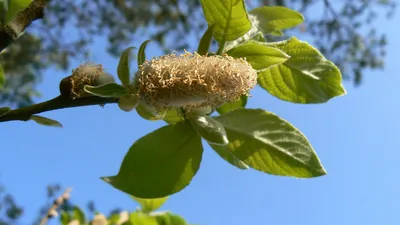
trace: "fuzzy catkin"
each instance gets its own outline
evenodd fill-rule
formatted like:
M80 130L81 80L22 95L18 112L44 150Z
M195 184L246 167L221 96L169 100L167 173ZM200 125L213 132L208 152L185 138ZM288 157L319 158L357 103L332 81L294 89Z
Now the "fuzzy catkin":
M84 86L87 85L94 85L95 81L104 70L101 64L86 63L82 64L77 68L76 68L72 71L71 80L72 87L71 90L71 97L74 98L80 98L90 96L90 94L85 92L84 90Z
M146 61L140 66L136 79L136 87L141 100L148 104L154 106L157 110L173 107L195 108L209 106L215 107L224 103L234 101L239 99L241 95L248 95L250 90L253 89L257 82L257 73L245 59L217 55L213 56L202 56L196 53L192 54L187 52L178 56L173 53Z

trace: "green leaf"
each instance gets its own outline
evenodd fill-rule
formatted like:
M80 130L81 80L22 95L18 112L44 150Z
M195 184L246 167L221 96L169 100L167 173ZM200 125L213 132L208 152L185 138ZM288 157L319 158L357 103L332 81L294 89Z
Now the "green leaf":
M9 1L11 0L0 0L0 25L2 25L6 24L6 18L7 12L9 8Z
M131 111L137 107L139 103L139 97L136 95L125 95L127 96L122 96L118 101L118 105L120 109L126 112L130 112Z
M244 95L242 96L241 96L239 100L235 102L229 102L224 104L216 109L219 114L224 114L237 109L240 108L245 108L245 105L246 107L248 97Z
M144 119L154 121L158 120L162 120L165 116L166 112L158 112L154 109L153 109L148 106L144 104L139 104L136 108L136 112Z
M72 220L77 220L81 223L79 224L85 224L86 222L85 214L84 213L79 207L75 206L73 208Z
M145 49L147 45L151 40L147 40L143 42L140 47L138 53L138 66L142 65L145 62L146 58L145 53Z
M268 46L264 43L251 40L239 45L234 48L228 51L227 54L231 56L236 58L245 57L246 59L251 65L255 70L261 70L281 64L286 61L290 58L286 53L276 48Z
M276 36L284 36L284 33L281 31L280 31L276 30L278 31L273 31L269 34Z
M218 145L225 145L229 143L226 133L223 126L217 121L209 116L205 115L188 114L188 119L194 128L202 138L203 138L209 143L215 144Z
M281 34L280 30L291 28L296 26L300 24L304 21L304 17L298 12L285 7L275 6L264 6L262 7L256 8L250 11L249 14L255 16L258 23L258 27L264 34L271 33L275 35L277 34Z
M130 216L130 224L135 225L158 225L156 218L153 217L144 213L140 212L132 212Z
M11 1L7 1L9 2L9 6L6 17L5 22L6 23L10 22L17 14L18 13L28 7L29 5L33 0L13 0Z
M0 66L0 90L1 90L5 82L5 77L4 70L1 64Z
M133 196L131 196L132 198L138 202L141 206L142 210L144 213L148 213L154 211L158 209L165 203L168 198L169 197L158 198L150 199L140 198Z
M119 84L115 83L108 83L103 85L97 86L84 85L84 91L93 95L101 97L120 97L125 96L129 94L129 92L128 88Z
M184 188L189 184L199 168L202 156L203 150L200 137L192 127L188 121L183 121L173 125L165 126L143 137L135 142L129 150L123 161L119 172L116 176L104 177L102 179L121 191L140 198L161 198L178 192Z
M239 159L225 146L210 144L209 142L209 144L217 154L221 157L226 161L232 165L240 169L242 169L244 170L249 168L249 166Z
M131 57L135 48L136 47L129 47L122 53L120 58L117 70L118 76L118 77L123 85L126 86L130 84L130 72L131 74L130 67Z
M199 45L197 51L197 53L201 55L205 55L207 54L210 47L212 41L213 31L214 26L212 25L213 26L209 26L207 30L205 32L200 40Z
M41 125L53 127L58 127L62 128L63 127L61 123L55 120L40 116L36 115L32 115L30 119Z
M238 109L216 118L225 128L228 135L229 143L226 147L230 151L238 158L248 165L253 168L270 174L303 178L318 177L326 174L326 172L312 147L305 136L288 122L269 112L259 109Z
M339 69L332 62L327 60L319 51L307 43L298 40L294 37L282 42L269 43L270 46L278 48L287 53L291 58L282 64L258 73L258 81L259 85L273 95L283 100L296 103L324 103L334 97L347 94L342 84L342 77Z
M255 41L262 42L267 42L265 38L263 33L261 32L257 32L251 39Z
M11 108L7 107L1 107L0 110L0 117L6 114L10 111L11 111Z
M156 219L159 225L185 225L189 224L180 216L169 212L164 212L166 213L159 213L154 216Z
M163 120L169 124L175 124L180 121L184 120L184 118L181 113L179 108L173 108L168 110L167 110L163 118Z
M67 212L63 211L61 211L60 217L60 221L62 225L68 225L68 224L71 220L70 216Z
M243 0L201 0L203 11L207 22L210 27L214 25L213 34L214 38L221 44L227 41L231 41L236 39L242 36L248 32L251 27L251 23L248 17L244 2Z

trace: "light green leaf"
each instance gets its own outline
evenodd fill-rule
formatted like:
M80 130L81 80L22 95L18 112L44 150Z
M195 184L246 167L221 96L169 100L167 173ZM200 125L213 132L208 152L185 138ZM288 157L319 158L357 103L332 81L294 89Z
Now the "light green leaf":
M11 111L11 108L7 107L1 107L0 110L0 117L6 114L10 111Z
M131 213L129 222L130 222L131 225L158 225L157 220L157 219L147 214L140 212L135 212Z
M244 170L249 168L244 162L239 159L225 146L210 144L209 142L209 144L217 154L221 157L226 161L232 165L240 169L242 169Z
M188 224L181 216L168 212L164 212L166 213L158 213L155 215L154 216L158 222L159 225L186 225Z
M5 77L4 70L1 64L0 66L0 90L1 90L5 82Z
M305 136L288 122L269 112L259 109L239 109L215 118L225 127L225 129L228 135L229 143L226 147L230 151L238 158L249 166L253 168L270 174L303 178L318 177L326 174L326 172L312 147Z
M68 224L71 220L71 216L66 212L65 211L61 211L60 217L60 221L62 225L68 225Z
M217 121L209 116L205 115L188 114L187 117L190 122L195 130L197 131L199 135L203 138L209 143L215 144L218 145L225 145L229 143L226 133L223 126Z
M251 27L251 23L248 17L247 12L245 8L244 0L200 0L207 23L210 26L214 25L213 34L214 37L220 44L225 42L234 40L242 36L248 32Z
M5 23L7 23L11 21L17 14L18 13L28 7L29 5L33 0L13 0L11 1L7 1L9 2L9 6L6 17Z
M284 33L282 31L276 30L278 31L273 31L269 34L276 36L284 36Z
M188 185L199 168L202 156L203 150L200 137L192 127L188 121L183 121L173 125L165 126L143 137L135 142L129 150L123 161L119 172L116 176L104 177L102 179L121 191L140 198L158 198L165 197L180 191Z
M201 55L205 55L207 54L210 47L212 41L213 31L214 26L209 26L207 30L205 32L200 40L199 45L197 51L197 53Z
M40 116L36 115L32 115L30 119L41 125L53 127L58 127L62 128L63 127L61 123L55 120Z
M267 42L265 38L263 33L261 32L257 32L251 39L255 41L262 42Z
M169 124L175 124L180 121L184 120L184 118L181 113L179 108L173 108L168 110L167 110L163 118L163 120Z
M129 94L129 92L128 88L119 84L115 83L108 83L103 85L97 86L84 85L84 91L93 95L101 97L120 97L125 96Z
M285 7L275 6L265 6L257 8L250 11L249 14L255 16L258 23L258 27L264 34L271 33L275 34L280 34L280 30L291 28L296 26L300 24L304 21L304 17L298 12Z
M127 96L122 96L118 101L118 105L120 109L126 112L130 112L131 111L137 107L139 103L139 97L136 95L125 95Z
M143 42L140 47L138 53L138 66L142 65L145 62L146 58L145 53L145 49L147 45L151 40L147 40Z
M245 105L246 107L248 97L244 95L242 96L241 96L239 100L235 102L230 103L226 103L216 109L219 114L224 114L239 108L245 108Z
M157 112L155 109L151 108L148 106L144 104L139 104L136 108L136 112L144 119L154 121L158 120L162 120L164 117L166 113L165 111L161 112Z
M130 73L131 73L130 69L131 57L135 48L136 47L129 47L122 53L120 58L117 70L118 76L118 77L123 85L126 86L130 84Z
M290 58L286 53L276 48L268 46L264 43L251 40L239 45L234 48L228 51L227 54L233 57L237 58L244 57L251 65L255 70L261 70L281 64L286 61Z
M307 43L298 40L294 37L282 42L268 43L269 46L278 48L287 53L291 58L282 64L258 73L258 81L259 85L273 95L283 100L298 103L324 103L334 97L347 94L342 84L342 77L339 69L332 62L327 60L319 51Z
M77 220L81 223L79 224L85 224L86 222L85 214L84 213L79 207L75 206L73 208L72 220Z
M158 209L165 203L168 198L169 197L158 198L150 199L140 198L133 196L131 196L132 198L138 202L141 206L141 208L144 213L148 213L154 211Z

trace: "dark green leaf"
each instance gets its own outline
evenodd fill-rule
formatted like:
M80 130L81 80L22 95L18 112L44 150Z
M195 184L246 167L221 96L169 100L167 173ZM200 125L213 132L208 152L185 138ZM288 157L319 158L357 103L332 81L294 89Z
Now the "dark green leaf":
M304 17L298 12L285 7L275 6L265 6L257 8L250 11L249 14L255 16L258 22L258 26L261 31L265 34L270 33L277 34L281 34L280 30L291 28L296 26L304 21Z
M147 45L151 40L147 40L143 42L140 47L138 53L138 66L142 65L145 62L146 58L145 53L145 49Z
M9 1L11 0L0 0L0 25L2 25L6 24L6 17L9 6ZM1 73L0 75L1 77Z
M120 97L119 102L118 100L118 105L120 109L124 111L129 112L136 108L138 106L139 102L139 97L136 95L128 95Z
M192 127L188 121L183 121L173 125L165 126L141 138L134 143L123 160L119 173L115 176L107 177L103 177L102 179L118 189L131 195L141 198L161 198L178 192L184 188L189 184L199 168L202 156L203 150L200 137Z
M122 53L120 58L117 70L118 76L122 84L126 86L130 84L130 73L131 73L130 69L131 57L135 48L136 47L129 47Z
M220 116L216 118L225 128L228 135L229 143L226 147L230 151L238 158L248 165L253 168L270 174L303 178L318 177L326 174L326 172L312 147L305 136L298 130L286 121L271 113L260 109L239 109Z
M242 96L241 96L239 100L235 102L230 103L226 103L216 109L219 114L224 114L239 108L245 108L245 105L246 107L248 97L244 95Z
M11 111L11 108L7 107L1 107L0 110L0 117L6 114L10 111Z
M5 81L5 77L4 70L1 64L0 67L0 90L1 90L3 86Z
M134 196L130 196L139 203L143 212L148 213L154 211L158 209L165 203L168 198L169 197L157 198L151 199L139 198Z
M268 46L264 43L251 40L239 45L234 48L228 51L227 54L236 58L245 57L246 61L248 61L255 70L261 70L281 64L286 61L290 58L287 54L279 49L272 47Z
M236 39L242 36L248 32L251 27L251 23L248 17L244 2L243 0L201 0L203 11L207 22L209 26L215 26L213 30L213 35L216 40L221 44L227 41L231 41Z
M200 40L199 45L197 51L197 53L201 55L205 55L207 54L210 47L212 41L213 31L214 26L209 26L207 30L205 32Z
M278 48L287 53L291 58L282 64L258 73L258 82L262 88L280 99L296 103L324 103L334 97L347 94L342 84L342 77L340 71L332 62L327 60L319 51L307 43L298 40L294 37L282 42L267 44L272 47Z
M61 123L55 120L40 116L36 115L32 115L30 119L31 120L32 120L41 125L55 127L63 127Z
M79 207L75 206L74 205L73 210L72 218L73 220L77 220L81 223L79 224L85 224L86 222L85 214L84 213Z
M228 146L214 145L209 143L210 145L216 153L226 161L236 167L240 169L248 169L248 166L242 161L235 156L227 147Z
M223 126L217 121L214 119L206 115L202 115L190 114L187 117L190 122L195 130L199 133L198 134L208 142L212 144L221 145L225 145L229 143L227 137L226 133Z
M106 83L108 84L98 86L94 86L86 85L84 87L85 92L89 93L96 96L103 97L120 97L125 96L129 94L129 90L126 87L116 83Z

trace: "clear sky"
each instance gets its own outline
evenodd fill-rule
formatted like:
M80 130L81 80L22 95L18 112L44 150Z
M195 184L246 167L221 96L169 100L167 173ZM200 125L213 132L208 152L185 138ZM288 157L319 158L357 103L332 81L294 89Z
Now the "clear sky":
M241 171L224 162L211 148L206 147L200 169L190 185L182 191L172 196L162 209L167 209L183 216L191 223L202 225L242 225L246 224L315 225L399 225L400 179L398 175L400 152L399 87L400 81L398 56L400 32L396 27L400 22L400 16L398 12L392 20L379 22L379 30L387 33L389 42L385 71L365 72L365 80L360 88L354 88L350 81L343 82L349 94L318 105L299 105L281 101L257 87L253 92L248 107L266 109L279 115L299 128L309 139L329 174L320 178L302 180L268 175L254 170ZM161 126L164 122L152 122L141 119L135 111L128 113L120 111L116 105L108 105L103 109L97 106L69 109L45 113L42 115L59 120L64 125L63 129L44 127L31 122L10 122L0 124L0 180L16 198L17 202L26 209L21 225L30 223L45 200L45 188L47 184L60 183L65 187L73 187L72 201L83 206L90 200L95 200L98 209L106 213L116 207L133 210L138 206L128 196L100 180L100 176L116 174L127 150L136 139ZM38 88L43 94L42 101L58 95L58 82L68 74L51 69L44 76L44 81ZM102 64L109 72L116 74L117 60L109 57L105 52L104 42L100 41L94 45L92 60ZM150 45L147 52L148 57L162 54L154 45ZM132 45L139 46L144 39L135 41ZM72 66L77 66L83 59Z

